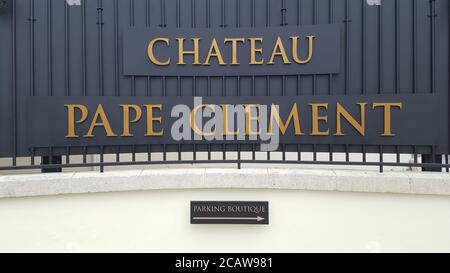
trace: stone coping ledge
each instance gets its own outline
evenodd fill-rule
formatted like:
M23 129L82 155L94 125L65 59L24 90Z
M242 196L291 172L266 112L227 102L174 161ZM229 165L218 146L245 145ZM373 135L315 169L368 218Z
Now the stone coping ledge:
M394 172L381 173L374 171L336 170L280 169L222 169L196 168L194 169L164 169L112 171L103 173L97 172L83 172L0 176L0 198L57 195L68 194L94 193L151 190L188 189L278 189L324 191L355 192L388 193L450 195L450 173Z

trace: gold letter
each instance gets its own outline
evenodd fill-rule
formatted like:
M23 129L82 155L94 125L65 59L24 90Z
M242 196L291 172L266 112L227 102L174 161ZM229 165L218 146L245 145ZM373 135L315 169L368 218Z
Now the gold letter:
M264 61L263 59L259 60L256 60L256 53L262 54L263 53L263 49L261 48L256 48L256 42L263 42L263 38L249 38L250 42L250 48L251 46L250 53L250 65L260 65L264 63Z
M211 57L215 57L217 58L220 65L226 65L226 63L224 61L217 43L216 39L214 38L211 43L211 47L210 48L206 59L204 65L210 65L210 61Z
M194 60L193 64L195 65L199 65L201 64L199 60L199 44L200 38L191 38L194 43L194 50L192 51L184 51L184 38L177 38L178 42L178 65L185 65L184 59L184 55L194 55Z
M94 137L93 132L96 126L97 127L103 127L105 130L107 136L109 137L113 137L117 136L112 130L109 122L103 108L101 104L99 104L96 111L93 119L91 123L90 128L88 132L84 137L88 138L93 137ZM97 122L98 118L100 118L100 122Z
M160 132L156 132L154 131L153 122L157 122L161 124L162 122L162 117L154 117L153 114L153 109L160 109L158 110L162 111L162 104L150 104L146 105L143 105L146 107L147 115L147 130L145 136L162 136L164 131L163 128Z
M66 137L69 138L75 138L79 137L75 132L75 123L79 124L85 121L88 115L88 110L86 106L84 105L80 105L76 104L74 105L68 104L64 106L67 107L68 115L68 129ZM79 120L75 121L75 108L79 109L81 112L81 117Z
M254 135L259 135L261 134L261 130L256 131L258 132L252 131L252 121L256 121L259 122L259 117L258 113L257 116L252 116L252 112L251 110L253 107L258 110L260 107L260 105L258 104L248 104L244 105L245 109L246 119L246 134L247 136Z
M277 41L273 50L272 55L268 64L273 65L275 56L281 56L283 59L283 63L286 64L291 64L291 62L289 60L287 55L280 37L279 38L278 36Z
M239 65L237 54L238 43L241 42L241 43L245 43L245 42L244 38L225 38L224 41L225 44L229 42L233 43L232 44L232 60L231 65Z
M141 108L137 105L120 105L123 109L123 132L121 136L126 137L130 137L134 135L130 133L130 123L134 123L140 120L142 116L142 112ZM136 114L134 119L130 121L130 107L134 110Z
M223 120L222 124L223 128L223 134L224 136L233 135L238 135L239 133L239 131L233 132L229 132L228 129L228 109L229 105L225 104L222 104L221 106L222 110Z
M396 107L400 108L401 111L402 107L402 103L401 102L395 103L375 103L377 102L373 103L373 109L377 108L378 107L383 107L384 109L384 134L383 132L382 136L394 136L396 135L392 133L391 124L391 107Z
M169 45L169 39L165 38L155 38L149 43L148 48L147 50L149 59L155 64L159 66L166 66L170 64L170 59L169 57L167 61L159 61L154 55L153 48L155 43L159 41L164 42L165 42L168 47Z
M269 124L269 128L268 135L273 135L273 120L275 120L279 127L280 132L281 131L282 135L285 135L285 133L292 119L294 119L294 125L295 135L304 135L301 130L299 118L298 113L298 108L296 103L295 102L291 109L291 111L285 123L282 121L277 109L274 104L271 107L271 115Z
M298 42L299 38L298 36L294 36L289 38L293 39L292 40L292 53L294 61L299 64L306 64L310 62L313 56L313 41L315 38L315 36L307 36L308 42L308 56L306 60L301 60L298 55Z
M327 122L328 118L327 116L319 116L318 114L319 108L323 108L328 109L328 103L320 103L315 104L310 104L310 105L312 109L312 131L310 135L313 136L325 136L329 135L329 129L326 130L328 131L322 132L324 131L319 131L319 121L322 121Z
M190 118L190 125L192 130L197 134L201 136L212 136L215 134L215 130L211 132L207 133L206 133L201 130L198 127L195 121L196 119L196 115L197 111L203 108L209 108L213 110L214 112L215 108L215 105L202 104L197 106L191 111Z
M365 135L365 107L368 103L358 103L359 107L360 105L361 124L360 124L347 112L345 108L340 105L342 104L337 103L336 114L336 131L335 136L343 136L341 125L341 115L363 136Z

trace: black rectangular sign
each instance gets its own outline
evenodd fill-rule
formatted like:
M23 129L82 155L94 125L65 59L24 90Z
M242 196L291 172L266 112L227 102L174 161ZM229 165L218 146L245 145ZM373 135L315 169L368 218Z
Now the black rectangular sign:
M341 30L339 25L315 25L313 26L291 27L202 29L132 28L124 32L123 58L125 75L148 76L217 76L272 75L325 74L339 73L340 63Z
M191 201L191 224L244 224L265 225L269 225L269 206L268 202L254 201Z
M195 107L195 97L30 97L27 109L28 115L27 129L28 147L99 145L131 145L191 143L195 141L221 142L236 143L240 140L250 141L250 131L258 136L255 140L266 143L257 130L267 132L260 127L265 124L266 129L274 133L279 132L279 143L306 144L346 144L421 145L435 145L442 149L447 149L447 128L448 120L446 115L436 114L444 111L446 102L436 94L418 94L414 95L397 95L333 96L269 97L203 97L201 102L204 107ZM227 119L214 119L214 114L224 113L225 105L229 115L233 107L247 107L248 113L252 110L255 114L235 115ZM207 125L213 123L217 131L225 123L228 129L228 135L221 134L216 138L206 138L215 128ZM200 122L192 123L190 117L193 112L203 117ZM266 106L267 113L255 113L256 109L262 110L262 106ZM240 131L239 136L233 137L232 131ZM239 130L238 124L243 124L244 128ZM200 137L195 131L205 134ZM272 106L280 107L277 112ZM241 134L244 139L238 139ZM207 114L206 110L214 113ZM280 128L275 127L279 122ZM259 121L255 122L257 116Z

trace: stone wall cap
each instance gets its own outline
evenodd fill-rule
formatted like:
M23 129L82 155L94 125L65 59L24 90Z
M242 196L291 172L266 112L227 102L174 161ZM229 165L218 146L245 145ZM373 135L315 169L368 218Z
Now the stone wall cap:
M326 191L383 193L412 194L450 195L450 173L398 172L390 172L380 173L376 171L309 169L251 168L240 169L206 168L188 168L178 169L164 168L159 169L109 171L104 173L94 172L54 173L38 174L8 175L0 176L0 198L41 196L69 194L113 192L148 190L190 189L272 189Z

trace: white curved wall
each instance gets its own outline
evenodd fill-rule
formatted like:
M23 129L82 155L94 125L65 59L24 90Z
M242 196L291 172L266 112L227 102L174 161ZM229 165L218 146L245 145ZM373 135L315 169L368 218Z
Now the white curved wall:
M359 193L288 190L193 189L189 190L159 190L50 196L0 199L0 251L201 251L392 251L450 251L450 196L368 193ZM266 200L270 202L270 226L189 225L189 204L190 200Z

